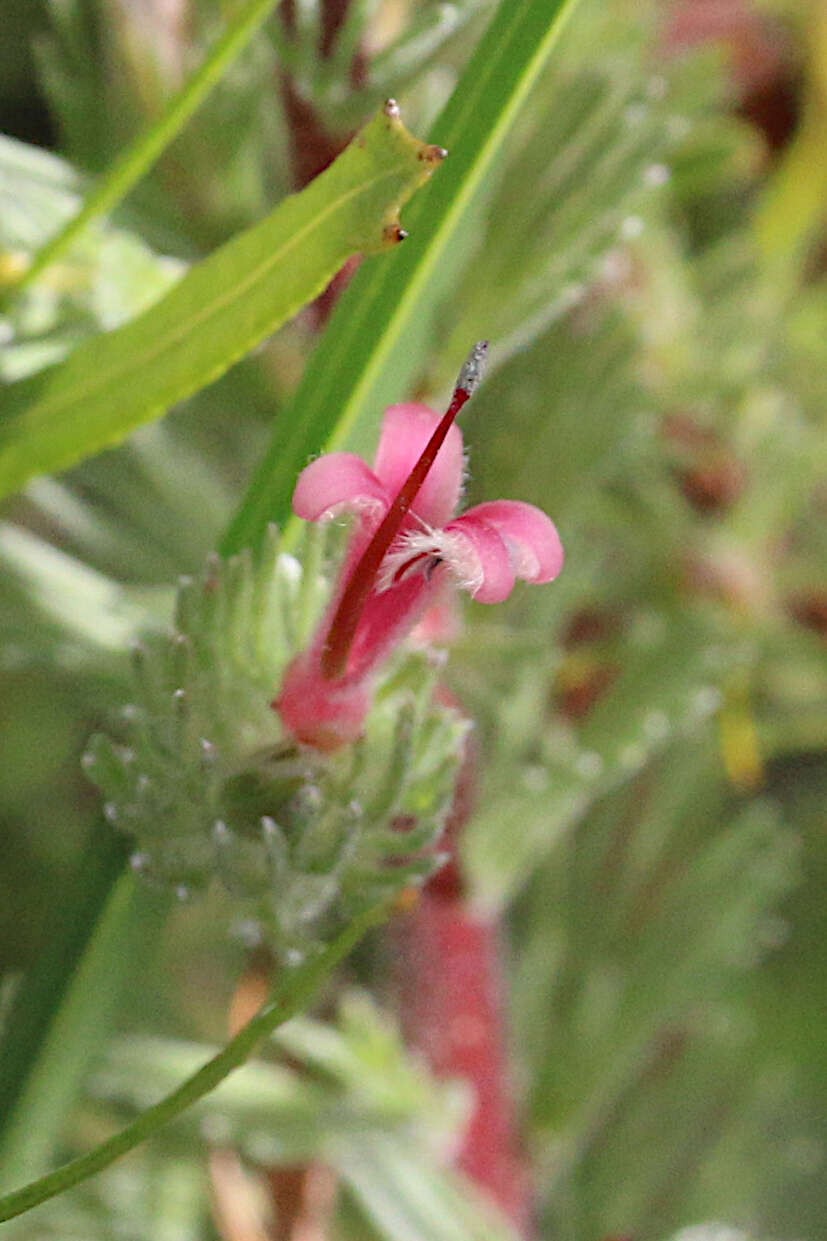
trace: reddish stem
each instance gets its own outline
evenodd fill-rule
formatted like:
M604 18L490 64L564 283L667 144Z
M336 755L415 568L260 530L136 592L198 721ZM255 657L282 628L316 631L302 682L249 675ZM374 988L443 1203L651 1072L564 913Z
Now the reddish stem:
M505 990L498 927L493 920L472 912L463 898L425 889L413 911L397 923L394 948L402 1021L407 1041L423 1056L438 1079L463 1079L471 1089L472 1107L469 1124L453 1162L479 1186L513 1222L523 1237L530 1233L531 1205L531 1182L516 1133L514 1100L510 1089L504 1007Z
M479 781L479 755L472 734L467 741L447 822L440 845L449 855L448 863L429 880L419 899L393 926L393 964L401 1019L406 1041L420 1052L440 1079L464 1078L472 1092L472 1111L466 1132L453 1161L511 1218L521 1236L530 1236L533 1198L530 1173L519 1139L508 1063L506 997L498 922L474 911L469 901L458 848L462 833L473 812ZM462 712L462 703L446 689L437 690L437 700Z

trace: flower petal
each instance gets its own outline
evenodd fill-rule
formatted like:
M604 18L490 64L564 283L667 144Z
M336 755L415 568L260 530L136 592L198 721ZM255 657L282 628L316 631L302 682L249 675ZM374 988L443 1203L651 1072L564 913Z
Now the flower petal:
M381 519L389 506L389 499L385 488L363 459L353 453L337 452L324 455L310 463L299 476L293 496L293 509L298 516L310 521L327 521L346 513L354 513L374 521Z
M364 682L331 682L322 676L316 651L312 650L299 654L289 666L285 674L279 696L271 704L280 715L283 723L298 741L324 752L331 752L358 739L362 732L370 704L370 687Z
M468 590L474 599L483 603L497 603L508 597L515 583L515 573L507 546L495 528L472 511L450 523L439 535L439 551L442 559L464 589Z
M422 404L407 403L391 406L386 411L374 465L376 474L392 499L399 491L439 422L441 416ZM450 520L459 502L463 472L463 444L461 431L454 425L450 429L433 465L412 506L415 514L429 526L442 527Z
M354 679L362 678L388 657L394 648L404 639L411 628L419 619L429 600L436 591L436 582L431 582L425 574L415 574L386 591L372 592L362 613L347 662L347 678Z
M557 529L545 513L533 505L518 501L500 500L482 503L469 510L460 520L464 521L471 517L478 518L496 529L508 549L514 573L519 577L534 583L543 583L553 580L563 568L564 553Z

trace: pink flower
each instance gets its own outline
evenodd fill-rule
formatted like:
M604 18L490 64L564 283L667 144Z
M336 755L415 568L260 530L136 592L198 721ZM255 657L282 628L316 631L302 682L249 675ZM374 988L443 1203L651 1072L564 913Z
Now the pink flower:
M292 661L274 706L296 740L328 752L359 738L370 705L373 676L378 667L404 638L451 579L481 603L497 603L508 597L518 577L537 584L553 580L563 567L563 550L554 524L538 507L517 501L501 500L479 504L457 518L453 516L460 498L463 473L463 436L453 420L477 383L482 351L479 347L461 375L449 410L441 417L422 404L398 404L387 409L373 469L353 453L336 452L315 460L300 474L293 498L294 512L308 521L327 521L349 513L357 519L333 598L311 646Z

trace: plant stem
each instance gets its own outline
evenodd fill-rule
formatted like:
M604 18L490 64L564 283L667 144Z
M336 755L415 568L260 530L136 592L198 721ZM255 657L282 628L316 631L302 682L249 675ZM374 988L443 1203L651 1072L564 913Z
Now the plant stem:
M178 93L171 98L163 114L117 158L110 169L88 196L80 210L38 252L30 265L15 283L7 287L7 292L18 292L35 280L48 266L65 253L75 239L92 220L111 211L151 167L197 109L229 65L280 0L248 0L202 63Z
M335 965L345 957L370 928L387 918L388 906L383 903L354 920L324 951L302 964L285 971L273 997L215 1057L159 1102L138 1115L127 1127L89 1152L47 1175L0 1199L0 1222L13 1218L89 1178L144 1141L216 1087L236 1068L243 1064L259 1042L300 1011Z
M93 830L75 873L66 877L65 889L73 894L71 905L58 911L46 922L43 953L26 973L17 991L0 1046L0 1136L4 1131L33 1071L54 1019L75 976L127 857L126 845L112 833L110 826L101 821Z
M133 875L125 870L115 883L80 957L59 980L45 1033L33 1049L30 1062L24 1062L21 1089L13 1110L7 1116L0 1144L0 1192L8 1192L20 1184L44 1174L52 1164L55 1145L64 1131L82 1083L109 1033L127 983L145 966L161 925L166 902L146 885L137 886ZM15 1031L18 1048L23 1037Z

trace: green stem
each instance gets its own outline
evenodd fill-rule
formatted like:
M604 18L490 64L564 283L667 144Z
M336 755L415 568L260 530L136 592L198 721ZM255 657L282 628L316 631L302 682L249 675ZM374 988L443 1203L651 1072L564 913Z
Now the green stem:
M379 262L368 258L340 299L323 337L309 361L291 407L280 414L269 445L221 546L224 555L259 544L270 521L285 527L283 546L291 546L296 536L294 521L288 521L291 495L298 472L313 454L356 446L353 433L375 419L384 405L400 398L422 361L417 346L433 314L444 269L450 270L455 252L461 253L469 218L526 100L546 66L563 28L580 0L502 0L451 97L431 130L431 141L449 148L449 158L405 215L410 234L405 244Z
M96 217L110 212L143 176L177 135L208 94L229 65L280 0L248 0L207 57L178 93L171 99L161 117L117 158L109 171L87 198L79 212L36 253L31 264L16 282L7 288L8 292L18 292L35 280L44 269L65 253L82 230Z
M73 894L71 905L56 912L46 923L43 952L25 975L17 991L0 1046L0 1136L4 1132L27 1085L55 1017L70 987L126 859L127 849L108 824L101 822L94 829L74 874L66 877L65 889Z
M385 919L389 908L383 903L353 921L336 940L311 960L284 973L275 994L224 1048L192 1076L156 1104L143 1112L127 1127L89 1152L47 1175L0 1199L0 1221L9 1220L86 1180L144 1141L211 1091L235 1069L244 1063L259 1042L303 1009L324 978L351 950L370 928Z
M55 1144L63 1133L82 1084L108 1034L128 980L140 975L157 939L167 902L145 884L138 887L132 874L125 870L116 882L80 959L58 982L57 995L45 1037L38 1043L13 1111L7 1117L0 1143L0 1192L9 1192L16 1186L45 1173L52 1163Z

